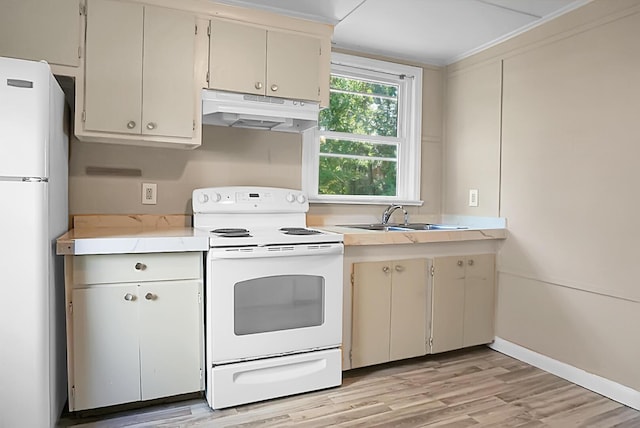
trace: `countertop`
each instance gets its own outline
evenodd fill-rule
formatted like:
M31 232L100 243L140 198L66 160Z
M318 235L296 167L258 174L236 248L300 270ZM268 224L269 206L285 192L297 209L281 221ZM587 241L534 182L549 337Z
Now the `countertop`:
M57 255L119 254L124 253L182 252L189 251L208 251L208 234L200 232L190 227L173 227L158 229L153 229L122 227L101 227L99 228L92 228L72 229L57 239L56 248Z
M402 231L373 231L337 226L322 226L321 229L343 234L345 246L391 245L398 244L414 244L444 242L488 240L503 239L507 237L507 228L474 228L451 230Z
M56 252L60 255L115 254L132 253L207 251L209 247L208 233L186 226L191 221L187 215L87 215L74 217L75 227L57 239ZM373 231L325 224L311 227L343 234L345 246L362 246L474 241L504 239L508 236L505 219L448 216L442 218L451 224L464 225L468 229L413 231Z

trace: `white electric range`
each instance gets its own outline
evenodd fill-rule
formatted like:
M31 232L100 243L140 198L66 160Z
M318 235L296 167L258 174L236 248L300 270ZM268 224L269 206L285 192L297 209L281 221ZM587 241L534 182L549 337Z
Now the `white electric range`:
M341 363L343 252L343 235L306 227L306 214L309 206L305 194L298 190L261 187L215 187L193 190L194 228L209 234L209 248L206 264L206 321L207 398L210 406L215 409L340 385L341 381Z

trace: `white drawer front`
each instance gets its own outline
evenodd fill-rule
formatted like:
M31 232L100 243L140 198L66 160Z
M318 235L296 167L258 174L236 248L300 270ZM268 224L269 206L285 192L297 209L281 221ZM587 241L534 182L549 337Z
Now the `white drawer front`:
M110 283L157 281L184 279L197 279L202 278L202 252L183 252L181 253L152 253L130 254L92 255L75 256L73 260L73 284L80 285Z
M207 399L212 409L217 409L310 391L339 386L342 382L341 359L341 349L336 349L326 350L238 363L219 366L209 368L208 375Z

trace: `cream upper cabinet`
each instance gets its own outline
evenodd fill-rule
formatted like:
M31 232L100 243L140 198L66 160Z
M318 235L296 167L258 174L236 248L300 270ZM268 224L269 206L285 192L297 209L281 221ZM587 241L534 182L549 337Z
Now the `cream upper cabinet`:
M188 13L153 6L109 0L87 0L86 51L84 85L84 102L80 128L76 127L76 133L80 139L91 141L109 140L109 136L126 141L164 142L169 144L191 146L200 144L193 141L199 120L196 116L197 89L195 79L196 17Z
M209 88L276 97L320 101L321 38L295 33L272 29L221 19L212 19L210 25Z
M273 31L267 31L267 83L266 94L274 96L319 101L320 97L319 77L320 51L320 43L318 39L296 34Z
M353 368L423 355L427 353L426 341L427 337L428 291L427 259L409 259L403 260L353 263L352 363Z
M492 342L494 337L495 256L494 254L482 254L478 255L438 257L434 258L433 265L434 274L432 295L431 352L435 353Z
M45 60L51 64L78 67L80 63L80 45L81 5L80 0L1 0L0 5L0 56L4 56L32 60Z

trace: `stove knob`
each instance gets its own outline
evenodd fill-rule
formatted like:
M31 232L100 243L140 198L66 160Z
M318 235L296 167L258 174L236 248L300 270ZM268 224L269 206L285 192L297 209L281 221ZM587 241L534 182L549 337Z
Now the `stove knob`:
M219 193L215 192L211 194L211 199L213 202L217 202L221 200L221 195Z
M306 199L306 198L303 194L299 194L296 199L297 199L297 201L301 204L305 203Z
M209 199L209 198L206 193L202 193L198 195L198 201L203 204L206 203Z
M288 202L293 203L296 199L295 195L293 193L289 193L288 195L287 193L286 199Z

